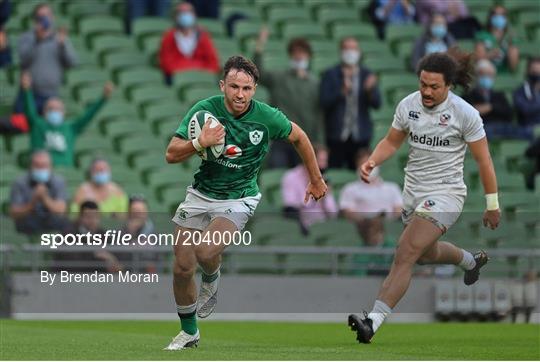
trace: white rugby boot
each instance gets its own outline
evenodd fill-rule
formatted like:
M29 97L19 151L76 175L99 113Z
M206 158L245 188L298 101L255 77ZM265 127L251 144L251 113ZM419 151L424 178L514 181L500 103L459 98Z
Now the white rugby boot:
M196 335L191 335L187 333L182 330L176 337L174 337L170 344L163 349L166 350L173 351L197 347L200 339L200 334L198 329Z

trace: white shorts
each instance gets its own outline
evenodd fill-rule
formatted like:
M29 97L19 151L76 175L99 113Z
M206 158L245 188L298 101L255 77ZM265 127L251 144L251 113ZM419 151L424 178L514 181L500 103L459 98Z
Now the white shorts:
M220 217L226 218L234 223L239 231L243 230L248 220L253 214L261 198L261 194L251 197L247 197L238 199L224 200L214 199L204 195L196 190L192 186L188 186L185 199L178 207L172 221L182 227L200 230L205 230L213 219Z
M407 191L403 191L403 200L404 204L402 212L402 222L407 225L415 214L432 222L437 226L445 233L458 219L462 211L465 199L464 196L452 194L430 194L414 195Z

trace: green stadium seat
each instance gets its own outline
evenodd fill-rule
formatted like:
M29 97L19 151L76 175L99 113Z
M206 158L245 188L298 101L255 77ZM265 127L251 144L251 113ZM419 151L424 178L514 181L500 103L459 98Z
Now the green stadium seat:
M83 133L79 138L78 136L75 147L76 162L79 166L83 165L82 159L88 155L88 158L92 159L99 154L105 156L113 152L113 148L112 144L109 139L108 139L94 135Z
M282 236L286 236L291 234L300 232L300 227L298 222L296 221L272 214L261 213L259 212L255 221L252 225L253 240L256 240L258 245L264 245L272 241L270 240Z
M221 18L226 19L233 14L240 14L250 19L260 19L259 9L255 7L251 4L247 5L232 4L229 2L224 2L221 6ZM236 37L236 32L235 35Z
M86 84L76 88L74 94L75 92L75 97L78 102L82 104L86 104L90 102L93 102L101 98L103 94L104 84Z
M158 17L141 17L134 20L132 26L132 33L136 40L139 47L142 47L144 40L149 36L157 36L161 37L165 31L172 27L171 21L166 18Z
M348 22L358 24L359 20L358 13L352 10L348 7L339 7L333 6L331 7L319 7L316 11L316 16L317 20L326 26L336 23L346 23Z
M267 169L262 171L259 175L259 185L264 198L265 196L269 202L274 205L282 205L281 194L281 181L287 169Z
M250 38L256 38L258 35L263 24L259 20L245 19L239 21L235 24L234 31L234 37L242 43L246 42Z
M201 84L199 85L195 85L189 88L189 90L182 95L182 100L187 106L192 106L199 101L208 97L216 95L221 94L219 88L215 85L207 85Z
M347 36L352 36L362 40L367 39L376 39L377 37L376 33L372 24L360 24L342 23L338 23L334 23L331 27L331 32L333 40L339 41L343 38Z
M305 21L310 21L311 17L308 11L301 7L296 8L288 6L283 7L279 6L272 6L268 11L267 19L268 23L272 28L276 30L280 29L283 24L288 22Z
M319 10L323 9L330 8L336 8L338 9L346 7L350 5L348 0L307 0L309 1L304 1L303 6L307 8L315 16Z
M315 57L321 55L325 56L334 55L338 54L339 48L335 41L331 40L323 39L313 39L309 41L309 42ZM283 47L281 43L281 47Z
M22 175L26 170L20 168L13 164L2 164L2 171L0 174L0 185L9 186L11 186L12 182L18 177Z
M116 76L116 80L119 86L120 86L126 90L126 94L130 95L135 88L140 85L152 85L156 88L161 88L163 89L168 88L164 85L164 81L161 73L157 70L153 68L144 66L134 67L119 71Z
M131 160L135 154L140 154L148 152L153 152L165 154L166 145L162 141L148 136L148 135L139 134L126 137L119 140L118 144L118 148L116 150L120 152L126 157L128 162L131 162Z
M286 273L317 274L331 274L334 266L337 270L337 260L334 260L334 255L324 254L291 254L286 257Z
M538 56L540 53L540 38L537 38L535 42L523 42L518 44L518 48L520 53L520 56L525 58L527 57L531 57Z
M79 32L85 39L87 45L92 44L93 37L99 34L116 34L123 35L124 31L122 22L119 18L102 16L84 16L79 22Z
M335 219L331 220L328 220L311 225L309 229L310 233L310 237L314 239L317 245L334 246L361 246L362 242L357 230L353 223L345 219Z
M274 54L270 52L266 52L263 56L263 64L265 69L270 70L281 70L290 68L290 61L289 57L281 52L277 54Z
M171 116L162 118L156 121L152 121L152 129L154 133L162 137L169 137L169 138L174 136L181 122L181 116Z
M188 90L194 87L198 86L209 87L213 87L217 89L218 83L218 78L217 74L209 72L203 71L185 71L183 72L179 72L174 74L173 79L173 84L180 92L181 97L185 97Z
M522 84L523 80L516 76L517 75L507 74L498 74L495 79L495 83L494 88L498 90L505 91L513 92L514 90Z
M209 33L211 34L212 38L219 37L224 37L226 36L224 23L223 22L219 20L203 18L199 18L196 23Z
M383 98L392 99L392 93L394 93L400 89L404 89L409 91L416 89L418 85L418 80L416 75L410 74L380 74L380 86L383 93Z
M311 69L313 73L317 76L325 72L329 68L337 65L340 61L337 53L334 55L321 55L317 56L312 59Z
M336 195L340 192L338 191L346 184L358 180L358 176L357 176L356 172L350 170L342 169L330 169L326 172L325 176L328 180Z
M157 56L161 43L162 35L160 34L151 34L153 35L148 35L144 37L138 45L140 49L144 51L147 54L151 56Z
M182 185L186 187L192 182L193 178L193 174L186 172L186 170L179 165L168 165L145 174L143 178L143 182L147 185L156 190L162 190L165 186L174 185L178 188L178 185ZM163 150L163 154L165 154L165 150Z
M419 25L412 24L408 25L393 25L387 26L386 31L386 38L389 43L392 50L394 54L397 54L397 45L405 41L413 41L417 38L423 34L424 28Z
M274 0L270 1L266 0L254 0L255 9L256 7L259 11L259 14L261 14L265 20L269 20L269 12L275 7L290 7L291 9L295 9L299 7L299 0Z
M163 117L170 116L178 117L182 117L187 110L187 106L179 102L175 102L165 101L166 102L154 103L147 105L143 108L143 112L144 118L148 120L152 120Z
M277 259L276 255L264 253L253 253L236 253L231 255L230 265L232 270L240 273L273 274L281 273L283 269ZM252 245L258 245L258 241L254 240Z
M149 153L147 154L143 153L134 157L132 165L137 171L142 172L155 169L164 167L166 164L166 162L164 154Z
M129 118L130 119L120 118L112 122L108 122L103 124L104 127L103 132L105 136L113 141L113 143L125 137L127 137L133 134L148 134L149 129L147 125L135 119Z
M131 117L136 117L137 113L134 105L129 103L122 99L115 98L108 101L105 105L96 116L98 122L100 123L107 120L107 118L114 117L122 116Z
M229 57L233 55L240 54L241 52L238 41L236 39L224 38L217 38L213 40L214 45L217 50L219 58L222 63Z
M131 67L148 65L148 61L146 56L135 51L131 52L124 52L120 52L108 53L103 56L103 61L102 65L115 73L126 68Z
M501 173L497 175L498 186L500 190L514 190L516 191L523 190L525 186L525 182L522 174L509 174Z
M69 70L66 74L66 82L71 91L70 97L77 98L76 96L81 88L89 85L100 86L103 88L105 82L109 80L109 77L106 71L104 71L96 67L82 67L80 68L76 68Z
M268 89L264 86L262 85L258 85L256 91L256 93L254 97L257 100L265 103L269 103L270 101L270 93Z
M60 6L62 13L71 19L72 24L72 28L76 30L77 32L81 32L80 24L80 20L84 18L103 16L110 16L111 10L111 6L108 4L95 2L85 1L80 1L70 2L66 1Z
M173 213L177 209L179 204L185 199L186 195L186 189L191 183L191 181L183 180L173 185L165 187L158 194L158 200L164 204L169 212Z
M326 33L323 27L319 23L313 22L297 22L293 23L287 23L283 25L282 30L282 37L286 40L293 38L300 37L304 37L310 39L322 39L326 38Z
M128 94L130 100L135 103L143 106L150 102L154 102L164 100L169 100L173 103L176 99L174 92L170 88L153 84L145 84L143 85L138 85L131 90Z
M131 38L126 37L125 35L109 34L104 34L93 37L91 41L90 48L94 54L98 55L96 59L102 64L104 55L108 53L120 51L135 51L135 46Z
M382 57L384 58L376 57L371 57L364 60L364 65L372 71L378 74L399 73L404 73L405 69L403 61L396 58L390 57Z

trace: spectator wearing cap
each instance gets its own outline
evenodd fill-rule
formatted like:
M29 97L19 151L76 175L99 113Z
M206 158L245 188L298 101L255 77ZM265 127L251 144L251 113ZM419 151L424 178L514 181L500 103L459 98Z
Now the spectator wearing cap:
M52 97L58 97L66 69L76 66L77 58L75 50L70 41L65 28L55 28L55 21L52 9L47 3L42 3L35 6L32 16L34 28L20 36L18 40L17 49L22 71L28 71L33 79L32 88L32 93L39 113L41 113L46 101ZM23 113L23 96L21 91L15 105L15 113Z
M182 2L176 6L174 14L174 27L166 31L163 35L159 52L159 61L160 67L165 77L167 84L171 84L173 74L179 72L193 70L198 70L207 71L213 73L218 73L220 69L219 61L217 51L212 42L210 34L197 25L197 18L193 6L187 2Z
M318 99L318 81L309 70L312 54L312 50L308 41L303 38L295 38L290 40L287 46L287 50L290 65L288 69L279 70L266 68L263 62L263 56L265 47L269 34L267 28L262 28L257 41L254 59L260 73L259 83L268 88L270 95L270 104L286 113L290 119L294 120L306 133L312 142L319 143L324 142L323 125ZM273 142L268 159L268 166L287 168L296 166L300 161L293 146L288 142L278 140Z
M115 215L128 212L128 197L122 188L112 180L111 168L108 162L104 159L99 158L92 161L88 171L88 180L79 186L74 195L72 209L75 208L75 210L85 201L93 201L97 203L101 213L111 214Z
M77 137L81 134L105 103L112 93L113 87L110 82L105 84L102 97L88 106L86 110L79 116L71 120L66 120L64 103L59 98L53 97L47 100L44 107L44 118L38 114L31 87L33 81L28 73L24 73L21 77L21 84L23 91L25 113L30 129L30 145L32 150L41 149L46 149L51 154L54 165L72 167L75 165L75 145Z
M369 147L373 131L373 126L370 115L370 108L380 108L382 101L376 76L367 68L360 64L361 50L358 41L353 37L344 37L340 43L341 63L325 71L322 77L319 96L324 115L325 132L327 145L330 150L329 163L329 168L339 168L345 166L352 170L356 169L355 160L355 154L361 149Z
M31 157L31 162L29 171L17 179L13 184L11 188L9 212L15 223L16 231L27 234L35 234L48 231L61 231L67 226L67 220L64 216L66 209L68 195L66 186L63 178L53 173L52 163L49 155L46 151L40 150L34 152Z

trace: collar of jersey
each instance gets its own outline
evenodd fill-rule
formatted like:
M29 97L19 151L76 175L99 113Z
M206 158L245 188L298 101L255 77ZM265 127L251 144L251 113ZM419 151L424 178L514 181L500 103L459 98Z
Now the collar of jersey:
M251 111L254 105L253 98L250 102L249 106L247 110L241 114L237 116L236 117L231 114L231 117L232 115L234 119L238 120L245 116L247 114ZM225 102L224 98L223 97L223 102Z
M421 101L421 94L420 97L420 103L423 109L426 113L435 113L440 112L448 108L448 106L449 100L453 93L450 90L446 99L446 100L441 103L433 108L428 108L424 107Z

